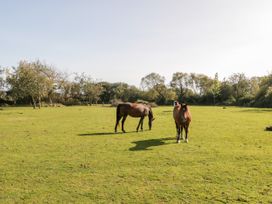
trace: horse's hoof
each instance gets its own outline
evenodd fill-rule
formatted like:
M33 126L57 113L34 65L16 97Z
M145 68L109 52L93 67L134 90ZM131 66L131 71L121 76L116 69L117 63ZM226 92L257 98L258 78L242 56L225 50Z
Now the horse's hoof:
M186 138L185 143L188 143L188 139L187 140Z
M177 140L177 143L180 143L180 140Z

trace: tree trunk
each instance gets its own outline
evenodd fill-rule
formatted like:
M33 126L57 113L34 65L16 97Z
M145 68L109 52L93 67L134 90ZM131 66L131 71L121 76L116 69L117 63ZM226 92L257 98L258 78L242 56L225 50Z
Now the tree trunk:
M36 101L34 97L32 96L31 95L32 101L33 110L34 109L36 109Z
M90 97L89 99L88 97L89 105L92 106L92 102Z
M38 99L39 105L39 110L41 107L41 97L39 95Z
M51 97L49 95L49 99L50 107L53 107L53 102Z

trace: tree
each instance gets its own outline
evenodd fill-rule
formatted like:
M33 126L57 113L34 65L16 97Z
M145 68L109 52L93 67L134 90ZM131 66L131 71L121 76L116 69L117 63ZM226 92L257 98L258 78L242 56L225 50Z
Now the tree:
M233 95L233 88L231 84L228 80L224 79L222 83L221 81L221 84L220 89L219 96L221 100L221 103L225 105L233 105L235 101L235 99Z
M84 93L88 100L89 105L90 104L94 104L93 103L97 104L98 100L100 99L99 97L102 92L103 88L101 84L90 81L86 81L83 89Z
M190 82L190 78L189 74L180 72L177 72L173 74L172 79L170 83L170 86L175 89L177 95L180 101L181 101L185 100L183 99L188 91L189 86Z
M256 94L254 100L255 98L254 105L261 107L272 107L272 74L268 74L270 75L260 78L259 79L259 88Z
M41 106L41 102L42 98L48 96L48 91L51 90L54 83L54 81L48 77L48 73L51 72L51 68L47 65L42 63L38 60L34 62L20 61L18 68L13 68L13 71L8 73L7 81L11 87L11 93L15 100L19 98L30 97L32 101L33 108L36 108L38 100L39 105L39 109Z
M214 78L213 81L212 85L211 90L213 97L213 103L215 106L216 101L216 97L218 97L220 92L220 82L218 78L218 73L216 73Z
M164 85L165 81L165 77L162 76L156 73L151 73L147 75L141 79L141 85L143 89L155 89L160 87L160 85ZM159 93L159 90L158 91Z
M142 88L148 90L146 91L154 90L156 94L156 101L160 104L164 104L167 100L167 92L168 90L165 84L165 77L162 76L156 73L151 73L141 79L141 84Z
M203 74L199 74L191 73L190 76L189 84L194 93L199 95L202 96L209 93L213 84L213 80L207 76Z
M249 92L251 97L255 97L257 94L260 88L261 83L262 79L262 77L252 77L249 81L249 87L250 85Z
M121 99L123 101L128 101L128 95L126 94L128 91L129 85L125 83L114 83L113 86L113 91L115 92L114 97L114 99Z
M233 95L237 102L242 101L246 98L250 96L250 85L249 81L246 77L244 73L234 73L236 74L232 74L229 78L230 84L232 85L233 89Z
M102 92L103 88L101 84L100 83L96 83L92 78L84 73L83 73L79 75L76 75L75 79L75 83L73 83L72 88L71 90L77 95L78 99L84 102L88 102L88 104L90 104L97 103L100 98L101 97L99 97Z
M58 88L58 82L59 74L54 68L44 65L46 66L42 68L41 71L44 76L44 77L46 80L44 81L46 86L46 89L45 94L47 95L49 102L50 106L53 106L53 100L55 96L56 92Z
M5 82L5 78L4 73L5 75L5 69L2 67L0 67L0 99L3 99L5 96L5 87L6 83Z

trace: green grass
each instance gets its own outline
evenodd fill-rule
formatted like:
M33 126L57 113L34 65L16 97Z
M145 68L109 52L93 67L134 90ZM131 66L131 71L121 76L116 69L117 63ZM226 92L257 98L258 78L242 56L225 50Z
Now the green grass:
M40 110L34 110L30 108L4 108L0 113L0 203L151 203L238 203L242 202L259 203L272 203L272 132L263 131L265 127L272 124L271 109L244 108L228 107L224 109L220 107L206 107L192 106L191 110L193 118L189 135L189 143L175 144L175 127L172 117L172 107L161 107L153 109L155 118L152 131L147 131L147 119L144 123L144 132L135 133L138 119L127 117L125 128L128 133L113 134L115 122L115 109L107 107L86 107L44 108Z

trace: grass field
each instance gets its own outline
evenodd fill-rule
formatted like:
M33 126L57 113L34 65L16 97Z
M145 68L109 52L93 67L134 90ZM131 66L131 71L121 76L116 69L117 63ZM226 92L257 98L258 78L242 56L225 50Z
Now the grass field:
M94 106L92 107L78 107L44 108L37 110L29 108L3 108L0 112L0 203L172 203L238 203L242 202L257 203L272 203L272 132L263 131L265 127L272 124L272 109L243 108L231 107L206 107L192 106L191 110L193 118L189 135L189 143L175 144L175 128L172 116L172 107L159 107L153 109L155 118L152 131L147 131L147 119L144 123L144 132L135 133L138 119L128 117L125 128L128 133L113 134L115 119L115 108Z

